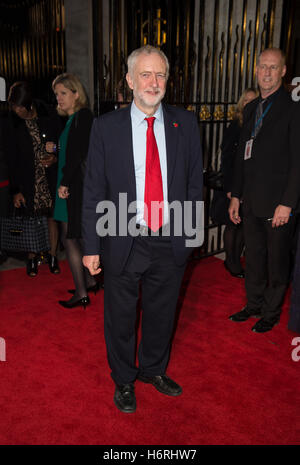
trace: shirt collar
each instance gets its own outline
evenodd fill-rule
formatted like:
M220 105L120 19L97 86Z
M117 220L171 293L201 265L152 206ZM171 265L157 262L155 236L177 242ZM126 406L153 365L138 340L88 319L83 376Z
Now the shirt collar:
M282 84L276 91L264 99L263 100L261 96L260 95L260 100L258 101L263 101L265 105L266 102L268 102L268 103L272 101L276 98L278 94L280 94L283 88L284 88Z
M136 106L134 100L131 105L131 114L132 122L137 126L144 122L145 118L147 118L147 115L143 112ZM160 122L164 121L163 120L163 115L162 106L161 103L153 116Z

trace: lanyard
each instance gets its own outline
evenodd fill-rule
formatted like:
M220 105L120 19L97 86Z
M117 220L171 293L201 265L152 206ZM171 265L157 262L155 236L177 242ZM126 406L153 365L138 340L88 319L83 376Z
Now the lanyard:
M258 126L265 116L269 110L273 102L270 102L265 110L256 123L251 135L251 138L254 138L255 131Z

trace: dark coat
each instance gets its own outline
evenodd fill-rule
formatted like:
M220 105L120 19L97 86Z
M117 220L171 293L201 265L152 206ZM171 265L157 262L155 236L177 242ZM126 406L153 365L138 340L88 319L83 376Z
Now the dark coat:
M82 224L85 255L95 255L102 254L104 266L114 274L121 274L131 250L134 238L130 235L123 235L118 232L120 212L127 210L130 203L136 201L136 187L132 136L131 113L131 105L104 115L95 120L92 128L84 188L84 194L82 216ZM192 206L191 216L195 217L196 202L202 201L203 175L202 155L198 123L193 113L185 110L168 105L163 105L167 161L168 193L168 202L178 201L183 208L183 201L190 201ZM96 207L99 201L112 201L116 208L117 232L116 236L111 235L100 239L96 232L96 224L99 216L96 212ZM187 247L185 231L180 235L174 234L174 219L170 214L170 237L175 261L179 266L184 264L193 249ZM119 205L119 193L127 193L127 201L125 205ZM136 213L131 211L128 215L128 221L132 220Z
M8 168L5 156L3 140L3 121L1 117L0 122L0 217L6 216L8 214L9 196L9 189Z
M223 185L224 183L223 191L226 193L231 192L233 180L234 169L235 159L239 142L239 138L241 133L241 127L238 119L234 119L227 128L224 133L224 134L221 146L221 169L223 176Z
M83 108L75 114L69 131L66 152L66 163L63 169L63 177L61 181L61 185L68 187L70 195L67 200L68 222L67 238L81 238L81 219L82 201L83 181L85 172L86 162L89 144L90 133L94 117L91 111L87 108Z
M230 201L226 193L231 192L233 181L234 168L236 155L241 131L241 127L238 119L234 119L227 128L224 133L224 134L221 146L221 171L223 175L223 190L215 190L214 192L210 210L210 215L214 223L221 224L231 224L228 211Z
M234 197L243 198L245 207L249 206L255 216L271 218L276 208L279 204L296 209L298 204L300 192L300 165L299 142L300 116L300 104L293 101L290 94L282 87L271 96L272 105L264 118L262 127L253 143L251 158L245 161L244 156L246 141L250 139L254 127L256 111L259 99L255 99L245 107L243 118L244 121L236 159L234 181L232 191Z
M35 179L35 172L34 161L35 159L32 139L26 126L25 121L12 112L9 116L5 130L4 147L9 168L9 177L13 194L21 192L26 200L26 213L33 214L34 187ZM46 134L45 142L50 141L58 143L58 139L62 129L61 121L56 112L41 101L35 101L38 116L37 123L41 134ZM57 163L54 163L52 166L46 169L46 176L51 195L54 201L56 188L57 172Z

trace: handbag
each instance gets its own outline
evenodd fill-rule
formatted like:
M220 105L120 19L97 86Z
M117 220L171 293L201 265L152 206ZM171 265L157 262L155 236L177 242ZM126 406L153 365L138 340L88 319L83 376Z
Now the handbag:
M39 217L17 216L15 210L11 217L3 217L1 220L1 241L0 241L2 250L20 251L37 253L43 251L48 251L50 248L48 228L47 218L43 216Z

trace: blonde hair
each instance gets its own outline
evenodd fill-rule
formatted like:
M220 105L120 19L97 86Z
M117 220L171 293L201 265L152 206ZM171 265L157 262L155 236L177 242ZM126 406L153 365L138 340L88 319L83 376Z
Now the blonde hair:
M75 112L81 109L89 106L88 99L86 92L78 77L70 73L64 73L57 76L52 83L52 88L55 93L55 88L57 84L61 84L65 87L70 90L74 93L78 92L78 98L75 102L74 109ZM61 115L66 115L66 112L61 109L57 105L57 112Z
M243 122L243 117L244 101L246 96L249 92L253 92L256 96L256 98L259 94L258 90L254 88L250 87L248 88L246 88L241 95L237 103L235 112L234 119L236 119L239 121L239 125L242 126Z
M139 48L134 50L129 56L127 60L128 70L128 74L132 77L133 77L134 65L135 67L136 60L140 55L144 54L149 55L155 53L159 55L165 62L166 66L166 77L168 80L169 72L169 63L168 59L164 53L164 52L159 49L148 44Z

